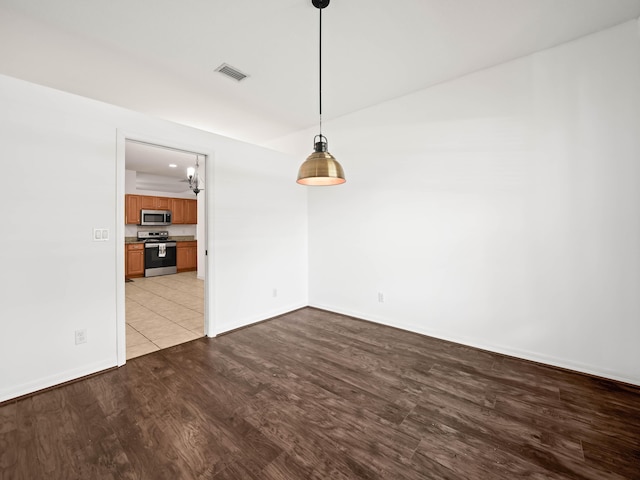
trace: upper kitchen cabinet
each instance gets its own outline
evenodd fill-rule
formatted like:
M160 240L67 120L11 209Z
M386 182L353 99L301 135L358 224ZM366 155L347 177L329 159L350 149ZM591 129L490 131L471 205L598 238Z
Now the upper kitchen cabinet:
M140 211L142 207L141 204L141 196L135 195L131 195L127 194L125 197L125 224L140 224Z
M174 198L171 199L170 209L172 212L172 224L197 224L197 200Z
M197 200L186 200L185 215L186 219L185 223L190 224L198 224L197 211Z
M140 198L140 208L143 208L151 210L171 210L171 198L167 197L154 197L150 195L138 195Z
M167 197L149 196L139 196L141 200L141 209L166 210L170 210L170 204L171 198Z
M197 200L177 198L127 194L125 197L125 223L139 225L140 223L140 209L169 210L172 212L172 224L197 224Z
M185 207L184 203L187 201L185 199L171 198L170 207L172 214L172 224L182 224L186 223L185 220L185 213L184 215Z
M171 210L171 198L167 197L155 197L156 201L156 206L155 208L159 210Z
M156 201L157 197L153 196L140 196L140 205L142 209L153 209L153 210L157 209L156 206Z

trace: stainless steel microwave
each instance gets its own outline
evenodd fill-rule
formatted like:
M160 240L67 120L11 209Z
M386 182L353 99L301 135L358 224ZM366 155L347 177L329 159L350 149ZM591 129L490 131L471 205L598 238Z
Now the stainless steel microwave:
M171 215L172 215L170 210L154 210L142 209L140 216L140 225L147 226L162 226L171 225Z

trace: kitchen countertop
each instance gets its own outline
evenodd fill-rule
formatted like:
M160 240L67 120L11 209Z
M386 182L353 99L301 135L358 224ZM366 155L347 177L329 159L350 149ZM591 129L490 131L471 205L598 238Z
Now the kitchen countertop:
M174 241L178 242L189 241L196 241L195 237L192 235L189 235L185 236L170 236L168 240L166 241ZM138 238L136 237L125 237L125 244L131 244L144 243L144 241L136 239Z

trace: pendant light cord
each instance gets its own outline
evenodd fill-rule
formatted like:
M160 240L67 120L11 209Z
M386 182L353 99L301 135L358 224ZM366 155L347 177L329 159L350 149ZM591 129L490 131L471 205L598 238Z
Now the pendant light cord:
M322 5L319 9L319 108L320 130L320 135L322 135Z

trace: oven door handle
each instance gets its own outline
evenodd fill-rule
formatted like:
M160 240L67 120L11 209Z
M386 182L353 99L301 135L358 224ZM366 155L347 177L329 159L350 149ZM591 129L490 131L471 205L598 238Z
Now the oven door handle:
M145 248L159 248L160 243L161 244L165 244L167 248L172 248L177 246L177 242L159 242L157 243L147 243L145 244Z

